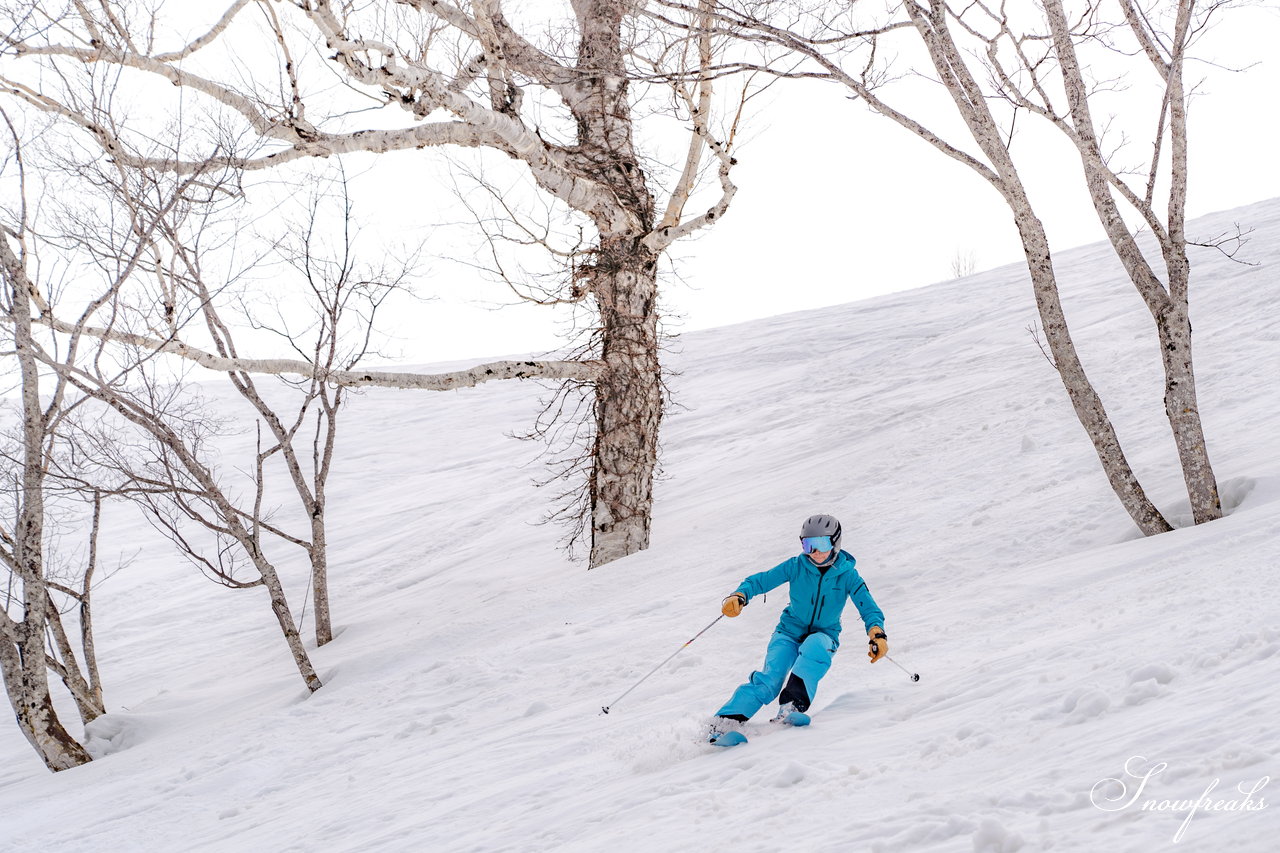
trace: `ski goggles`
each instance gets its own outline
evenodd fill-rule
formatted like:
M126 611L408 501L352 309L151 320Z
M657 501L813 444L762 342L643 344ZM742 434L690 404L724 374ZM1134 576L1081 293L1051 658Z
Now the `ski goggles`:
M811 554L817 552L824 552L832 550L832 540L830 536L822 536L818 537L801 537L801 543L803 554Z

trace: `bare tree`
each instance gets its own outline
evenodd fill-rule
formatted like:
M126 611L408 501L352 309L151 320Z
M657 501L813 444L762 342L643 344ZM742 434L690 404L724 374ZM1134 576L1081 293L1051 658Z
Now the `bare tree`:
M72 573L75 585L59 582L54 575L50 577L49 624L53 647L47 661L48 667L58 675L75 702L83 724L87 725L106 713L103 684L98 664L92 606L93 592L101 575L99 571L99 544L104 493L95 489L90 495L79 495L88 501L91 511L85 561L79 571ZM74 641L64 622L64 616L73 615L77 629Z
M332 454L336 411L331 394L314 380L293 423L287 424L247 377L232 373L232 381L277 439L273 448L258 448L249 498L219 473L208 451L218 426L203 404L157 360L156 348L122 347L113 329L147 328L173 338L200 323L222 357L235 358L235 342L218 309L217 295L205 283L201 241L210 235L209 221L220 214L217 198L235 198L234 171L174 173L89 164L76 176L103 193L115 214L94 229L81 221L62 237L64 245L108 259L123 246L138 245L137 260L125 274L110 278L103 295L68 329L57 323L52 330L107 346L114 357L59 362L46 347L34 346L35 357L70 387L106 406L117 420L100 417L80 428L80 444L90 448L94 464L120 484L115 490L136 499L156 527L211 579L234 589L263 588L304 683L314 692L322 685L302 641L279 573L264 544L264 533L304 548L322 569L324 564L323 509L308 488L302 506L312 525L319 521L320 535L308 542L270 523L264 503L265 462L278 452L291 459L295 485L307 486L294 449L295 436L318 400L332 405L321 417L317 451ZM329 462L325 457L315 470L321 499ZM321 345L337 353L336 332L320 334ZM342 315L343 306L331 307L321 323ZM54 305L41 299L43 318L54 316ZM107 320L103 333L88 324L99 316ZM145 440L126 439L129 426ZM187 525L192 522L201 535L193 538Z
M1 319L13 332L23 395L23 450L17 454L24 471L18 491L16 531L0 556L29 590L44 592L45 611L5 625L9 637L25 625L52 648L46 662L65 681L87 722L104 711L94 649L89 605L95 567L101 491L129 496L147 508L153 521L194 562L222 584L237 588L263 588L307 688L317 690L321 684L299 635L279 574L263 546L263 532L304 547L318 569L324 569L324 533L306 542L271 525L262 501L264 461L283 449L293 454L292 440L312 408L324 406L313 448L318 455L312 481L321 501L336 432L337 399L315 379L290 430L251 386L240 388L283 435L273 449L259 449L250 508L243 507L206 458L211 433L209 417L157 362L156 347L138 348L114 340L114 329L182 330L192 319L204 321L218 346L234 349L200 275L200 254L189 246L185 224L210 213L212 198L229 195L225 176L130 171L111 164L83 164L67 174L80 199L97 193L106 197L99 204L61 205L56 218L62 230L38 240L60 256L49 268L76 269L74 294L85 305L74 321L51 320L73 300L56 284L33 275L24 202L18 230L8 228L0 256L12 301ZM29 543L46 524L48 482L92 492L95 505L89 563L78 589L49 580L44 554ZM331 299L321 316L320 344L331 359L351 358L337 338L343 315L352 304L344 289L369 286L345 278L325 293ZM78 605L87 672L81 672L51 593L56 591ZM75 417L74 410L87 400L97 400L118 417ZM59 441L84 458L65 465L52 451ZM324 515L314 497L304 508L312 528ZM42 372L53 388L52 401L39 410ZM32 713L18 712L25 730L39 732L40 721L23 722ZM189 537L186 521L203 527L204 540ZM15 703L33 692L10 685ZM130 438L122 427L131 425L144 439ZM101 291L92 290L93 273L100 274ZM137 311L129 299L139 299L150 307ZM38 741L48 763L51 748ZM15 660L32 660L24 651Z
M154 526L210 578L231 589L265 589L270 606L305 685L314 692L322 686L299 632L279 572L263 544L263 533L291 538L263 516L261 500L262 472L257 468L257 486L250 508L241 507L234 491L199 452L209 438L207 417L200 406L194 407L178 387L158 382L135 367L129 371L130 383L125 385L119 376L76 365L54 365L47 353L40 353L41 362L58 371L72 387L106 405L114 414L149 437L144 458L127 454L128 444L120 439L120 425L108 425L112 438L98 443L98 465L116 471L128 481L128 493L144 507ZM186 523L193 522L204 537L192 537Z
M33 286L26 274L27 211L24 168L17 132L4 114L14 142L14 161L20 185L19 211L12 224L0 224L0 269L4 289L0 302L17 365L19 398L19 446L14 454L13 526L0 525L0 560L10 581L0 613L0 674L20 729L50 770L59 771L87 763L91 757L63 726L54 707L48 676L48 664L57 660L45 650L51 630L59 634L60 651L71 652L53 602L53 588L47 568L45 484L56 425L75 401L68 399L66 383L56 382L49 400L42 400L41 371L36 353L32 298ZM63 673L73 684L72 657L63 661ZM86 687L77 697L91 703L92 688Z
M959 278L966 277L973 274L976 270L977 261L975 253L972 250L964 251L958 249L952 259L950 266L953 278Z
M1144 492L1128 462L1101 399L1088 378L1068 330L1047 234L1020 175L1016 128L1018 118L1027 114L1042 119L1073 143L1088 196L1116 254L1153 316L1165 378L1165 407L1196 524L1221 517L1221 506L1200 419L1192 361L1185 203L1188 180L1187 107L1190 90L1184 79L1189 49L1224 3L1182 0L1146 9L1126 0L1082 4L1069 15L1062 0L1045 0L1035 9L978 2L954 6L944 0L903 0L878 21L862 14L858 5L832 4L812 8L777 2L744 5L715 2L717 29L811 62L804 74L838 81L871 107L982 177L1006 201L1021 239L1050 358L1115 492L1138 527L1149 536L1171 527ZM1132 61L1148 63L1160 83L1149 159L1136 177L1117 167L1093 116L1094 104L1117 84L1110 78L1093 78L1079 56L1084 48L1105 51L1105 62L1125 66L1118 74L1136 74ZM894 105L885 94L893 80L883 55L893 47L924 47L929 66L913 70L940 83L968 134L949 139L926 124L929 107ZM1164 273L1144 254L1137 239L1137 227L1148 229L1156 238ZM660 0L663 7L690 13L689 4Z
M20 586L20 595L7 595L4 607L0 608L0 671L20 729L48 767L56 772L88 762L91 757L61 724L53 704L47 672L46 634L50 630L51 586L45 571L45 534L44 477L50 416L57 413L44 407L40 399L39 369L31 347L30 303L17 254L9 243L14 233L6 229L0 240L0 263L4 271L6 312L15 319L10 328L21 375L22 419L22 463L16 496L17 511L12 532L1 533L0 560ZM17 608L16 617L9 609Z
M448 146L496 151L525 168L542 193L581 219L591 236L584 263L565 263L561 298L592 306L598 331L589 352L576 359L483 366L416 387L444 387L502 378L550 378L590 384L593 391L588 442L591 463L584 489L593 567L645 548L649 540L653 477L664 405L659 348L658 264L671 243L722 218L736 191L730 179L732 131L713 132L711 65L717 48L707 27L673 33L637 15L631 0L574 0L569 20L512 22L500 0L476 0L466 5L434 0L383 0L358 6L318 0L237 0L197 39L166 51L156 48L152 18L130 2L79 3L55 21L36 4L4 40L5 51L39 69L63 72L38 79L15 66L0 87L31 106L66 119L88 132L117 163L189 173L217 165L253 172L312 157ZM199 138L184 140L171 157L153 159L108 115L96 114L58 83L75 64L174 86L217 112L215 144L233 153L222 153ZM643 88L675 91L676 114L688 125L688 156L660 203L651 163L647 167L635 140ZM314 368L207 357L167 340L166 350L245 372L263 368L313 375ZM684 215L709 153L719 188L699 215ZM339 385L409 380L334 372L323 377ZM358 114L370 108L400 115L361 126ZM243 82L218 57L255 67Z
M262 306L245 306L243 322L273 333L311 367L308 375L285 383L295 392L294 411L288 416L260 390L252 372L239 369L228 374L235 390L249 402L271 436L270 446L260 447L256 464L259 495L264 487L264 466L275 457L281 460L307 522L308 536L292 535L279 529L278 536L304 549L311 566L311 589L317 646L332 641L333 631L328 589L327 485L338 438L338 415L349 389L326 379L335 372L352 372L371 351L378 312L390 294L402 289L412 273L412 262L397 265L386 260L375 268L361 263L356 256L356 223L345 174L341 175L337 197L331 201L319 192L310 199L304 224L274 247L294 276L306 285L300 319L278 311L275 320L268 320ZM223 318L225 297L207 282L195 248L195 239L172 230L167 233L172 254L182 258L183 275L175 277L172 291L183 293L191 309L183 314L200 318L218 356L234 360L239 354L232 323ZM340 209L331 229L323 216L323 207L331 202ZM185 336L184 330L174 327L169 337Z

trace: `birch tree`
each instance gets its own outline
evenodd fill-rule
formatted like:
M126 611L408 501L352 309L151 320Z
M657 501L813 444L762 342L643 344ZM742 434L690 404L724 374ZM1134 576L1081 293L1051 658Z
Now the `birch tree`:
M59 242L68 253L80 253L118 269L121 254L133 261L104 279L102 289L74 323L53 322L58 306L32 281L41 320L53 333L93 342L108 355L90 359L57 359L49 347L33 344L33 356L70 388L109 411L80 428L77 436L101 478L109 478L144 509L155 527L212 580L234 589L262 589L307 689L316 691L322 685L303 642L276 563L264 540L272 536L305 549L315 565L325 566L324 511L308 488L302 509L312 525L318 522L322 533L312 541L297 537L270 523L264 500L266 460L278 453L290 458L296 486L308 487L293 442L317 399L333 400L314 380L292 424L264 399L250 378L232 372L233 385L250 403L275 440L274 447L258 446L248 495L220 472L212 450L217 418L158 359L157 347L123 344L124 330L144 329L171 339L200 323L221 357L235 359L235 341L218 310L219 299L204 279L205 260L199 248L220 208L216 200L234 196L234 171L175 173L126 169L117 164L88 163L73 177L104 196L96 226L68 215ZM322 414L317 453L331 447L336 430L333 409ZM317 461L321 498L328 460ZM321 332L322 347L332 336Z
M129 346L115 339L113 329L145 328L155 312L131 310L130 297L161 307L165 326L182 330L192 318L205 320L221 349L235 351L200 277L199 256L184 239L182 224L227 192L216 176L199 173L181 176L121 169L117 164L60 162L68 172L43 174L38 191L67 201L41 203L44 216L62 230L38 233L30 226L22 140L10 124L20 176L13 225L0 222L0 268L5 288L0 326L11 338L20 397L17 449L0 454L14 462L13 527L0 520L0 560L10 579L0 618L0 667L19 725L49 768L60 771L90 759L56 716L45 667L57 674L69 690L86 724L105 712L91 613L103 492L129 496L143 505L190 559L227 587L264 589L303 680L312 691L322 686L300 637L279 576L262 543L265 532L306 548L314 566L325 568L324 534L307 541L286 534L267 521L262 500L263 461L284 450L294 456L293 439L309 412L321 406L311 498L304 508L309 523L323 522L323 487L335 437L337 400L319 379L311 379L295 423L288 427L250 385L241 392L255 399L258 413L281 432L273 448L259 449L252 506L244 509L205 458L209 419L165 372L154 372L158 348ZM46 546L53 488L90 493L94 507L87 564L75 586L55 580ZM350 263L333 286L312 283L325 306L319 318L318 356L353 366L352 353L341 348L336 330L351 302L347 292L366 285L350 279ZM81 664L56 597L72 604L79 624ZM183 520L199 522L215 542L207 551L182 529ZM52 320L79 299L81 309L72 321ZM83 413L96 400L118 417Z
M248 509L200 451L208 438L201 412L188 410L185 398L175 387L163 385L132 370L127 386L116 377L83 365L54 365L48 353L40 353L41 362L58 371L72 387L108 407L114 415L149 437L145 465L120 452L122 445L117 439L103 445L99 464L124 474L130 485L130 493L145 507L156 528L208 577L229 588L243 590L262 589L305 686L313 692L323 686L303 642L278 569L263 542L263 533L287 536L264 519L261 510L261 470L257 471L258 488ZM203 529L209 541L193 538L185 526L188 521Z
M1136 525L1148 536L1171 529L1169 523L1149 499L1128 462L1102 400L1086 374L1068 328L1046 229L1026 189L1016 128L1019 117L1034 117L1063 135L1077 152L1080 178L1113 250L1152 315L1165 379L1164 403L1195 523L1220 518L1222 510L1201 421L1193 367L1189 300L1190 268L1185 211L1189 173L1187 146L1189 85L1184 81L1190 48L1225 3L1178 0L1141 7L1130 0L1066 4L1063 0L1043 0L1034 8L1018 4L950 3L943 0L903 0L878 19L862 5L831 4L803 9L788 3L749 4L715 3L717 28L809 62L807 74L836 81L872 108L976 173L1002 197L1009 209L1022 244L1051 361L1113 489ZM1115 165L1117 145L1109 148L1094 116L1096 102L1117 84L1108 76L1094 75L1080 56L1085 48L1105 52L1106 63L1123 65L1122 75L1153 74L1158 86L1149 140L1151 153L1138 173ZM964 130L950 135L934 130L938 115L919 105L894 100L886 54L899 49L908 56L922 47L928 64L911 70L937 81L953 106ZM1159 247L1159 261L1147 258L1136 239L1139 229L1149 229ZM688 13L689 5L661 0L662 7Z
M44 483L51 423L59 413L59 405L45 406L40 399L40 371L31 343L33 338L29 294L17 254L10 242L16 235L7 228L0 236L0 265L4 273L6 313L15 321L8 325L20 376L21 432L20 468L15 489L15 514L12 530L0 531L0 560L18 585L19 595L8 595L0 612L0 672L19 727L49 770L59 771L85 763L91 758L61 723L53 703L47 668L46 635L51 630L52 584L47 575L45 547L45 508Z
M552 21L513 22L501 0L383 0L362 4L307 0L236 0L198 37L178 44L136 3L106 1L94 7L78 2L58 17L31 3L3 43L16 60L0 84L11 96L81 127L115 161L133 168L158 168L186 173L218 165L255 173L309 158L445 147L480 149L504 155L531 175L541 193L580 219L591 236L588 262L565 267L563 298L591 307L598 328L597 343L583 358L496 364L435 378L334 371L323 376L336 384L383 384L398 387L447 388L504 378L559 379L588 384L593 389L585 499L593 567L643 549L649 542L653 479L664 403L659 347L659 263L672 243L722 218L732 201L732 131L715 131L710 74L716 46L705 26L673 32L637 15L631 0L575 0ZM169 158L150 159L112 117L93 113L59 83L74 65L176 90L217 117L208 135L184 140ZM687 160L663 191L636 144L637 125L653 104L641 109L638 88L653 85L675 94L676 113L687 126ZM162 347L216 369L314 374L314 365L224 357L165 340ZM708 201L695 215L685 212L708 157L717 176Z
M321 197L312 198L306 223L296 238L282 246L287 264L306 285L309 319L300 330L283 317L273 330L313 366L313 373L289 384L300 395L292 421L285 420L259 390L253 373L241 370L230 374L234 387L254 408L270 431L273 443L260 453L259 468L271 457L280 457L308 523L308 537L288 537L305 551L311 567L311 590L317 646L323 646L334 638L329 593L327 510L327 487L337 445L339 412L345 402L348 389L322 378L336 371L353 371L369 353L378 313L388 296L402 287L410 275L408 267L363 267L356 257L353 207L344 175L337 204L341 206L339 237L321 233ZM224 355L234 356L236 352L229 327L216 313L214 299L201 297L200 304L210 331ZM208 294L208 286L198 280L196 294ZM332 253L323 247L333 241Z
M173 318L190 318L220 357L233 363L239 356L236 329L249 325L271 333L309 366L309 372L287 382L287 401L277 400L248 369L227 372L233 388L253 409L270 440L259 445L254 465L258 498L253 514L256 526L303 550L310 564L310 586L317 646L333 640L328 571L327 488L338 440L338 418L349 389L326 378L337 372L352 373L371 352L378 314L388 296L404 288L412 273L412 261L400 263L385 258L377 265L364 264L356 254L357 225L345 174L340 176L334 193L318 191L310 197L302 224L278 239L271 253L278 255L287 277L300 283L302 292L293 312L278 311L270 318L262 305L243 305L239 324L227 316L226 307L232 301L224 281L213 287L201 262L198 233L186 233L177 224L164 228L162 242L172 263L162 264L166 298L179 308L169 314ZM271 461L279 460L297 499L298 515L306 519L306 532L296 532L263 522L261 500ZM173 341L190 335L176 319L171 321L165 337ZM272 294L272 302L288 298L278 287ZM328 206L336 209L336 215L326 216Z
M63 725L54 706L48 674L51 665L72 689L86 721L101 713L101 693L92 656L91 633L85 633L91 677L83 678L53 599L57 584L51 579L46 540L46 482L61 420L79 403L63 381L44 382L37 353L32 284L26 273L28 212L25 172L18 136L7 115L2 116L14 143L10 163L19 183L17 211L12 221L0 223L0 308L6 321L0 327L11 343L16 368L18 395L16 448L8 455L13 464L10 489L12 518L0 522L0 563L9 579L0 611L0 673L19 728L48 768L54 772L85 764L91 757ZM86 573L81 599L87 610L92 571ZM91 632L91 624L84 622L85 631Z

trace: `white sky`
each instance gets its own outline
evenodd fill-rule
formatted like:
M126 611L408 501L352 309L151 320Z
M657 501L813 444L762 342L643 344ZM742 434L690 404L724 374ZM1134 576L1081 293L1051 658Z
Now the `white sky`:
M956 256L972 254L978 270L1021 261L1021 251L1007 210L995 192L970 171L849 97L835 84L783 81L750 107L733 177L740 190L727 216L713 228L675 246L670 256L680 276L667 276L662 293L670 331L689 331L854 300L949 279ZM1251 7L1227 11L1196 52L1236 68L1260 63L1242 74L1203 64L1188 71L1188 82L1208 78L1191 111L1192 182L1188 213L1194 216L1280 195L1280 169L1275 150L1274 104L1280 81L1272 51L1280 38L1280 10ZM431 302L398 304L389 318L393 342L383 351L398 362L421 363L550 351L560 346L569 311L528 305L492 310L510 299L510 292L463 265L430 259L422 292ZM468 217L453 200L448 155L437 149L346 160L359 210L376 242L425 244L426 256L470 254L473 227L436 228L435 223L464 223ZM1075 151L1025 118L1015 153L1035 152L1024 174L1056 251L1103 238L1080 184ZM1156 76L1144 61L1125 96L1150 104ZM1139 121L1123 160L1140 161L1150 149ZM937 97L936 89L917 81L907 97ZM955 109L944 103L946 119L925 120L942 130Z

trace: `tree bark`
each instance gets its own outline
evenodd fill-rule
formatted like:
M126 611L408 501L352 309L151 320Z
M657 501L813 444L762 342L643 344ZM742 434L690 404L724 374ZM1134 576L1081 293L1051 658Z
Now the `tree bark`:
M263 583L269 593L272 609L292 654L295 664L309 691L313 693L319 690L323 685L310 660L291 612L281 583L274 567L265 561L255 556L255 563L261 574Z
M1164 405L1172 430L1191 506L1194 523L1199 524L1222 517L1222 506L1215 476L1209 460L1206 440L1199 412L1192 356L1192 335L1187 303L1172 299L1167 309L1156 317L1165 381Z
M325 645L333 639L327 572L327 543L323 504L323 497L317 497L318 503L311 520L312 535L311 540L310 559L312 571L312 596L317 647Z
M598 274L593 283L601 309L606 370L596 385L596 432L591 487L592 546L590 566L595 567L649 547L653 478L656 470L659 428L663 413L663 394L658 349L656 302L656 258L636 241L625 238L602 243L601 252L613 268L606 274Z
M19 726L26 738L49 769L56 772L82 765L92 760L89 754L63 727L52 704L44 652L44 637L42 633L33 634L31 620L18 623L18 638L16 643L0 636L0 668L8 696Z
M1199 413L1192 363L1191 334L1187 299L1190 274L1184 226L1187 179L1187 131L1185 93L1182 83L1182 58L1187 39L1192 2L1181 1L1168 64L1160 60L1156 47L1150 42L1148 51L1165 81L1171 147L1171 179L1168 230L1157 232L1168 275L1167 287L1162 285L1125 222L1111 191L1109 173L1093 123L1086 84L1061 0L1047 0L1043 6L1050 26L1071 113L1074 136L1092 203L1116 254L1154 317L1165 376L1165 405L1193 515L1196 524L1222 517L1222 508ZM1130 23L1141 42L1145 40L1141 22L1130 17Z
M647 548L650 534L653 477L656 468L658 432L663 413L657 306L657 256L643 241L655 222L655 203L634 147L628 80L622 44L622 24L628 5L620 0L574 0L573 7L580 25L577 95L568 102L578 124L578 146L569 161L572 168L609 188L623 214L594 218L601 238L590 273L590 286L600 311L603 371L596 383L594 448L589 487L591 530L590 568Z
M14 351L19 365L23 441L21 482L18 497L18 511L11 551L12 567L22 584L23 621L17 622L0 612L0 669L19 727L46 765L55 772L84 764L92 759L87 752L63 727L52 704L47 668L46 640L48 588L44 574L43 532L45 507L43 498L46 422L40 398L39 374L32 335L31 306L32 285L16 254L9 248L7 234L0 233L0 257L12 307Z
M1146 536L1171 530L1170 525L1146 495L1127 460L1101 400L1087 376L1069 332L1061 302L1046 231L1035 213L999 125L989 110L981 88L972 75L951 35L947 20L948 8L943 0L932 0L928 10L911 1L904 4L930 55L935 68L974 139L995 170L984 175L1003 196L1012 213L1023 246L1039 313L1052 358L1078 419L1090 440L1113 490L1136 525Z
M1047 237L1043 225L1031 210L1025 195L1018 191L1010 203L1030 273L1038 311L1054 366L1058 373L1080 423L1086 431L1111 487L1134 522L1146 536L1171 531L1171 526L1147 496L1128 462L1101 399L1088 378L1069 332L1058 289Z
M327 388L321 388L317 396L318 408L316 434L313 447L313 473L314 491L311 514L312 532L312 548L311 559L313 582L313 599L317 645L322 647L333 639L328 580L326 519L327 501L327 484L337 440L337 417L344 400L343 388L334 388L331 398ZM329 361L334 359L335 339L330 339Z
M73 697L83 723L87 724L106 713L102 700L100 689L96 690L82 671L76 658L75 653L52 596L47 598L48 629L52 637L53 644L61 658L60 662L51 658L48 666L56 671Z

